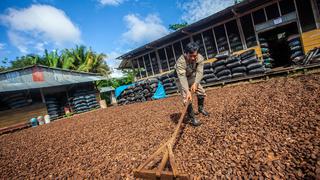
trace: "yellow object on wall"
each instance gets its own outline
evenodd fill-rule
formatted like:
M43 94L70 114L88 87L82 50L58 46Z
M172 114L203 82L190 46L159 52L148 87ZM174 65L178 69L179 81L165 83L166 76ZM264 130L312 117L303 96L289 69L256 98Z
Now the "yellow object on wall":
M305 54L306 54L311 50L316 47L320 47L320 29L315 29L317 30L311 30L313 31L306 32L302 34L302 40Z

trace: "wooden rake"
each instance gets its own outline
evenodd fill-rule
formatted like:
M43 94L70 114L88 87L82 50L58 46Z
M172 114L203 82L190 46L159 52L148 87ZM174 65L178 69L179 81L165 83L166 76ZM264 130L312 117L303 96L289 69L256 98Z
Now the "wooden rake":
M180 174L178 171L175 161L173 151L173 147L176 142L177 138L177 136L181 128L183 121L184 118L187 112L187 109L190 102L186 105L186 106L179 120L176 128L173 134L167 142L165 143L154 153L144 162L136 169L133 170L134 176L135 178L150 179L172 180L171 179L187 180L191 179L191 177L185 174ZM161 162L156 167L155 164L160 162L160 158L156 159L162 154Z

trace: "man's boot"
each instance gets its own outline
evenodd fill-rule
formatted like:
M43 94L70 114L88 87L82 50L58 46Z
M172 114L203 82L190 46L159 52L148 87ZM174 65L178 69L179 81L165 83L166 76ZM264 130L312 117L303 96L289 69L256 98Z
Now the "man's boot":
M198 100L198 112L204 115L205 116L209 116L209 113L208 112L204 110L204 102L205 96L201 95L199 95L197 96Z
M202 124L202 123L195 118L195 114L193 110L192 104L189 104L187 110L188 115L189 123L194 126L198 126Z

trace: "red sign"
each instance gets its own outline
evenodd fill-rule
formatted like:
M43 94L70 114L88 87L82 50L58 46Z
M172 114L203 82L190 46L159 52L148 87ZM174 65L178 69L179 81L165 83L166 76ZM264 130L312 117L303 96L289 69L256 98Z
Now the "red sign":
M34 68L33 66L32 73L32 77L34 82L40 82L44 81L44 77L42 68L35 66Z

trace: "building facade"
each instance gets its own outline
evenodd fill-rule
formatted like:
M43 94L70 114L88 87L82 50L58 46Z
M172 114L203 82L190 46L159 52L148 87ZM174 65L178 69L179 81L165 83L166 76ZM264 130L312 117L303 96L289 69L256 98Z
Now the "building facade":
M315 47L320 47L320 0L247 0L230 7L161 38L131 51L117 58L122 61L118 69L138 69L137 79L141 79L160 75L173 69L176 61L184 52L185 46L190 42L197 42L200 47L200 52L206 59L209 62L215 61L215 55L223 52L236 53L240 53L248 49L255 49L258 56L262 61L264 58L261 51L261 39L265 39L269 42L271 50L274 52L275 67L278 67L290 64L289 60L291 55L289 51L283 51L281 55L275 52L286 48L279 42L282 36L288 37L294 35L299 35L301 40L303 53L305 54Z

